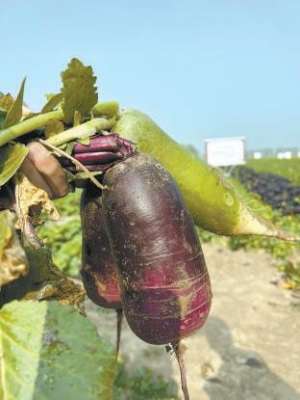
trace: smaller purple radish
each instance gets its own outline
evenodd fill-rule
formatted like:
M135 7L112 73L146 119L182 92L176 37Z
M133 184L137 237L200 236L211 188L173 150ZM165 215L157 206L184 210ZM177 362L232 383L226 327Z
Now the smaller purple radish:
M82 246L82 261L81 274L84 286L88 296L93 302L99 306L107 308L115 309L117 313L117 348L116 352L118 355L120 341L122 314L122 306L120 296L120 291L116 267L107 235L104 226L104 221L102 208L101 191L90 183L83 191L81 199Z

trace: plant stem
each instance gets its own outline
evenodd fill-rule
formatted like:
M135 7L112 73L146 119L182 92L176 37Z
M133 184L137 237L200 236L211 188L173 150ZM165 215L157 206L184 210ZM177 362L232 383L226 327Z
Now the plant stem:
M48 139L47 142L55 146L59 146L70 141L91 136L96 132L102 130L108 130L113 126L115 122L115 118L108 119L104 118L95 118L91 120L75 127L69 129L53 136Z
M28 119L10 127L2 130L0 130L0 147L17 138L36 129L43 127L48 122L53 119L58 120L63 119L63 110L57 110L47 113L38 115L34 117Z

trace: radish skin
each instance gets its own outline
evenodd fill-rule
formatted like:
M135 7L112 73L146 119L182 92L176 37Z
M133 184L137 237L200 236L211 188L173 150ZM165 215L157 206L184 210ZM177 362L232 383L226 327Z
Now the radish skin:
M117 333L116 356L119 352L122 320L122 307L116 265L112 253L107 235L104 227L104 223L101 200L101 191L93 185L89 185L83 192L81 198L82 245L82 261L81 274L84 286L88 296L93 302L99 306L107 308L115 309L117 314Z
M174 343L198 329L204 324L209 312L211 301L210 282L199 240L194 227L193 221L184 204L180 193L174 181L161 165L148 156L136 155L114 166L106 172L103 182L109 188L103 192L103 204L105 223L114 253L120 277L123 308L130 327L141 339L152 344L161 344Z

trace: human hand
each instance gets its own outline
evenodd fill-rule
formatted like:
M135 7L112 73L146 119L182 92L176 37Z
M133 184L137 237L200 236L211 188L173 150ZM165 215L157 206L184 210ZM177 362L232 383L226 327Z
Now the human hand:
M42 189L48 193L50 199L56 199L64 196L70 191L65 172L56 158L42 145L36 142L32 142L27 145L29 149L29 153L22 164L20 170L30 181L34 185Z

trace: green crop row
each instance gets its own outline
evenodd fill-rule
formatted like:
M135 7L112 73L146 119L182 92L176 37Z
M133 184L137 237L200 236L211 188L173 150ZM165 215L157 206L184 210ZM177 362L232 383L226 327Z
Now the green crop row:
M258 172L264 172L273 173L285 177L295 184L300 186L300 158L285 159L267 158L260 159L255 159L247 161L247 166L254 169Z

